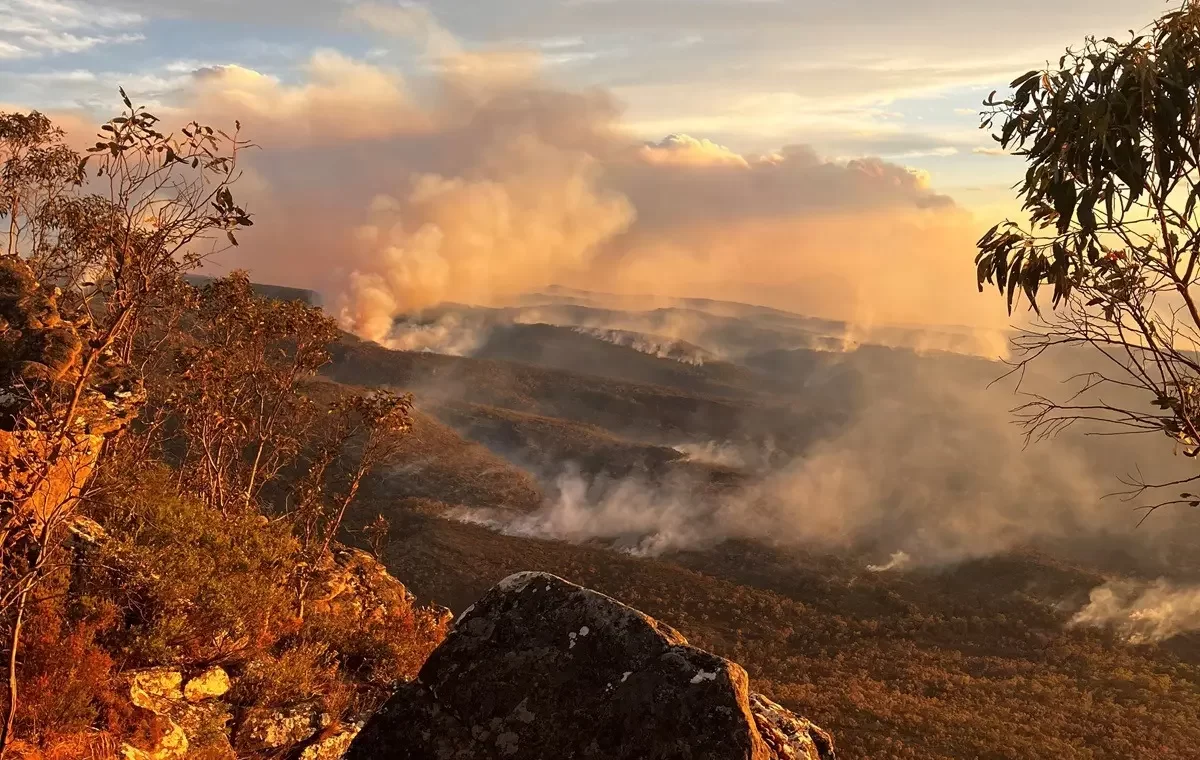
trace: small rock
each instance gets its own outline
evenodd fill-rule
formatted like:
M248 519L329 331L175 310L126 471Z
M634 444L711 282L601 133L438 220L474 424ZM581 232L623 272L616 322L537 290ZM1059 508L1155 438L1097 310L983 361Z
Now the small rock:
M305 748L299 756L299 760L341 760L362 727L361 723L345 726L338 730Z
M164 713L170 710L173 702L183 699L182 686L183 677L180 671L168 668L153 668L132 673L129 677L130 683L130 698L134 705L159 713Z
M214 666L188 681L183 689L183 696L190 702L197 702L207 699L221 697L231 689L231 681L225 670L218 666Z
M184 757L188 754L189 744L187 736L183 728L173 721L167 720L168 730L159 741L157 746L150 750L144 750L129 744L122 744L120 751L122 760L173 760Z
M171 716L184 730L188 738L191 751L208 760L236 760L237 756L232 747L229 734L233 715L230 706L219 700L208 700L198 703L181 702Z
M238 744L246 749L253 750L267 750L296 745L312 737L331 722L331 718L314 706L309 705L285 710L251 712L243 721L238 733Z

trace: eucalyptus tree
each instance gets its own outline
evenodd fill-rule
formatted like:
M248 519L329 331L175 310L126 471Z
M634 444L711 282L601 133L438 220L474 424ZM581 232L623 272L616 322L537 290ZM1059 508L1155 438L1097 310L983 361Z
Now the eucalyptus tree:
M976 260L979 289L992 284L1006 300L1010 313L1023 302L1030 308L1030 319L1014 339L1018 371L1054 350L1081 346L1093 355L1090 368L1058 398L1034 393L1018 413L1030 437L1048 436L1081 422L1101 433L1158 433L1171 437L1188 458L1200 454L1200 229L1196 213L1200 192L1200 8L1190 2L1123 40L1089 38L1052 65L1018 76L1002 100L993 92L985 102L982 127L992 130L995 141L1026 162L1026 171L1017 188L1024 219L996 224L979 240ZM1148 488L1177 486L1200 478L1198 474L1169 482L1128 481L1135 496ZM1169 503L1200 505L1200 498L1185 491L1148 508Z

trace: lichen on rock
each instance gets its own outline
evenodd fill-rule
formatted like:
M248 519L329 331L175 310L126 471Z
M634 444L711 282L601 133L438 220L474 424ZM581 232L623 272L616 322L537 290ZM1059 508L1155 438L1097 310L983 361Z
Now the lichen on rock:
M431 760L476 758L528 760L555 758L754 760L833 760L833 743L825 732L750 690L747 673L735 663L689 645L678 631L609 597L543 573L522 573L503 580L457 620L450 634L424 665L417 682L403 687L366 725L347 753L347 760Z

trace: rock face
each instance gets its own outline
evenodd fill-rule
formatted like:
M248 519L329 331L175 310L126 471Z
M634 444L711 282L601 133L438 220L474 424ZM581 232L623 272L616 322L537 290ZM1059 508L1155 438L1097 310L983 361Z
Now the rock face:
M318 562L313 586L314 597L309 603L310 611L365 617L369 619L381 619L386 617L390 608L397 604L413 605L414 597L400 581L389 574L387 568L365 551L335 544Z
M197 756L209 760L236 760L239 749L256 757L283 757L289 760L341 760L367 714L357 713L337 719L315 701L280 709L247 709L231 698L234 687L257 664L251 663L234 676L218 665L187 675L173 667L157 667L125 672L129 703L157 729L152 734L123 744L119 750L120 760L169 760ZM366 619L392 614L398 605L413 605L415 597L370 554L335 543L320 561L317 588L322 592L312 609ZM111 538L102 526L89 518L75 514L68 525L68 547L84 562Z
M0 502L0 509L14 510L38 523L69 513L94 466L105 438L120 432L136 415L145 393L139 381L113 354L101 355L83 378L82 348L92 336L89 326L68 322L59 313L57 291L39 285L27 264L17 257L4 256L0 258L0 494L7 498ZM61 421L78 386L79 393L70 422L62 428Z
M675 630L610 598L544 573L522 573L506 579L460 616L448 638L430 657L417 682L401 689L365 726L347 753L347 760L464 760L471 758L530 760L581 758L612 760L834 760L832 741L822 730L748 690L748 676L739 665L693 647Z

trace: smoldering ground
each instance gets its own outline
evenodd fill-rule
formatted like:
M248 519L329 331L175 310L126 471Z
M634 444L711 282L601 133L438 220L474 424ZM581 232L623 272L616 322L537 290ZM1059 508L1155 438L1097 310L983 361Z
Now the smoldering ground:
M1178 516L1165 512L1137 528L1141 516L1133 503L1105 497L1122 487L1116 476L1140 469L1146 477L1170 478L1189 468L1190 460L1172 457L1168 439L1092 437L1079 430L1027 447L1010 411L1021 399L1009 386L987 387L1006 368L1001 364L952 355L920 356L905 350L867 348L845 354L823 354L823 365L795 381L809 404L843 408L845 423L768 467L755 469L744 488L713 493L707 484L686 480L592 479L564 470L545 478L554 496L540 513L516 517L503 529L565 540L613 540L641 551L659 552L709 546L727 539L746 538L777 544L876 552L881 564L894 552L905 552L915 566L948 563L1028 546L1117 542L1150 562L1165 553ZM773 443L766 434L737 441L696 441L672 444L696 455L719 454L726 465L762 462L761 448Z

